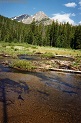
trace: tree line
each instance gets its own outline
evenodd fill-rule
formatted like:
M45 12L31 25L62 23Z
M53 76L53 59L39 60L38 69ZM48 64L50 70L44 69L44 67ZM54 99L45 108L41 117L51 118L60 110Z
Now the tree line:
M56 22L53 21L52 24L48 25L45 25L41 22L40 24L36 24L34 19L31 24L24 24L20 22L18 22L2 16L0 16L0 41L9 42L20 42L20 43L24 42L35 45L44 46L58 47L67 48L77 49L81 49L81 25L77 25L75 26L71 25L68 23L64 23L64 24Z

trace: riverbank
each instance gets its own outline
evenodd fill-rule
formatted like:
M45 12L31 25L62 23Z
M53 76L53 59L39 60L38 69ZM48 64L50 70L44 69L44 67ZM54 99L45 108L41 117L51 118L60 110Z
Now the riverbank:
M24 44L12 43L0 43L0 57L1 57L5 58L4 57L16 59L15 61L14 59L12 63L8 62L8 60L1 62L4 64L19 70L26 71L44 71L51 70L68 72L81 73L81 51L79 50L66 49L60 48L43 47L35 46L23 43ZM30 62L30 63L28 62L29 60Z
M37 55L21 55L17 56L20 58L17 58L10 60L9 56L10 57L12 56L1 54L3 60L2 60L1 64L5 65L6 66L10 66L8 67L16 69L22 71L23 71L27 72L25 71L35 72L44 71L42 72L47 71L54 71L72 73L81 74L81 68L80 64L78 65L76 66L78 67L73 66L73 63L75 63L74 60L74 58L66 56L57 56L57 55L52 58L41 58L41 56Z

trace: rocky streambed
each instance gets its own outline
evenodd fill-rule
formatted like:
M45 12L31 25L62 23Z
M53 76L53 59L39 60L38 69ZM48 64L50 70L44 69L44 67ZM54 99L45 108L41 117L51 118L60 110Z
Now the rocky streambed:
M21 60L30 61L32 64L33 65L35 66L35 70L36 72L41 71L50 71L48 70L53 71L58 71L63 72L74 73L81 74L81 67L80 60L78 64L77 60L71 56L68 56L64 55L66 56L59 55L53 56L49 58L50 57L45 58L44 56L44 58L40 56L42 55L38 54L35 54L37 55L20 55L17 57ZM23 69L23 67L20 67L21 65L18 67L15 66L13 67L19 70L28 71L25 69L26 67ZM75 58L77 59L79 58Z
M4 58L0 58L0 122L3 123L45 123L43 122L50 123L80 123L81 121L81 74L68 73L51 71L40 71L32 72L22 71L15 69L9 67L8 64L14 59L7 57L2 57ZM35 59L31 61L38 62L40 63L40 59L38 60L37 58L36 61L35 60Z

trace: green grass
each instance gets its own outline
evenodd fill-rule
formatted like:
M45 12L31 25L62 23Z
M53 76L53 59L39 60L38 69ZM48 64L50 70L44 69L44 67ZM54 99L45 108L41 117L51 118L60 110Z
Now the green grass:
M0 53L7 54L15 58L17 58L17 55L24 54L33 55L34 54L33 50L32 45L31 45L24 43L2 43L1 41L0 46Z
M32 71L37 68L32 64L34 63L24 60L16 60L12 62L9 66L15 68L16 68L21 70Z
M0 54L5 54L9 55L14 58L16 59L18 60L16 60L10 64L10 66L16 68L25 70L30 71L34 70L36 68L32 62L29 62L25 60L19 60L17 56L20 55L24 54L27 55L34 55L38 54L41 58L47 59L54 58L56 54L57 55L62 55L69 56L74 58L74 60L71 64L72 67L76 69L79 69L81 65L81 50L67 49L63 48L47 47L42 46L40 47L41 46L32 45L25 43L16 43L0 42ZM51 65L54 67L57 67L57 64L56 63Z
M46 59L48 58L49 59L54 57L54 54L49 52L48 52L41 54L42 59L43 58L47 58Z
M75 56L79 55L77 56L81 56L81 50L77 50L71 49L62 48L48 47L38 47L39 52L45 53L45 52L49 53L53 53L55 55L64 55Z
M32 45L25 43L10 43L6 42L8 43L4 42L0 42L0 53L3 52L5 52L9 54L14 54L12 53L18 54L16 53L21 54L27 54L29 51L29 53L33 53L33 50L34 52L35 50L34 54L36 52L44 53L46 56L46 54L50 54L50 53L54 55L64 55L77 56L81 56L81 50L76 50L61 48L49 47L45 47L41 46L40 48L40 46ZM18 46L23 47L22 49L21 47L21 50L17 48L14 47L16 46L20 47Z

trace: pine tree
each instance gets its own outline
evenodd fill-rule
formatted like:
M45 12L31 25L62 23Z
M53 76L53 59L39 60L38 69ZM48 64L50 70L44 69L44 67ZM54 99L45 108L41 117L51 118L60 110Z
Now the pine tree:
M81 25L80 25L78 26L77 26L75 31L74 38L74 49L81 49Z

